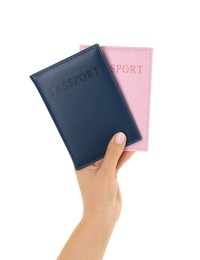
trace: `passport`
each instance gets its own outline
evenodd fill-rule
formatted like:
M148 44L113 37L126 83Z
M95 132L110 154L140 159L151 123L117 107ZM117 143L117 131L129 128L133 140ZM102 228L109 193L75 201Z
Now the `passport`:
M97 43L69 57L31 75L30 77L38 90L55 124L72 159L75 168L78 170L104 157L108 143L112 137L117 132L124 132L127 137L126 147L127 146L141 140L141 135L124 97L116 81L104 55Z
M104 54L123 94L123 95L136 122L142 136L142 140L136 143L130 145L125 148L125 150L130 151L148 151L149 141L149 132L150 110L151 83L152 73L152 60L153 48L138 47L106 46L100 46L100 47ZM82 50L88 47L88 45L81 45L80 48Z

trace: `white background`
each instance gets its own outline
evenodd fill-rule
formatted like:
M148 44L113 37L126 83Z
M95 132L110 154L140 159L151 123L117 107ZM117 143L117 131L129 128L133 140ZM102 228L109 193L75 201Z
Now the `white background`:
M82 211L81 199L71 160L53 122L48 113L35 87L29 78L29 75L79 51L79 44L117 45L139 47L154 47L150 127L150 144L148 153L138 151L120 172L119 178L123 199L123 210L110 242L104 259L109 260L169 260L200 260L200 168L199 164L200 130L200 68L199 31L200 19L198 1L178 1L174 0L162 1L152 0L124 1L44 1L40 0L30 1L17 0L1 2L0 13L0 67L0 217L0 260L52 260L56 258L68 237L80 219Z

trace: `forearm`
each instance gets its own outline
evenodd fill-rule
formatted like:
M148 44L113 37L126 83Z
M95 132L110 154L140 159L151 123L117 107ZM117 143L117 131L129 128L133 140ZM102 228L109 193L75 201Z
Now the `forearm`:
M115 223L112 221L108 221L91 218L82 219L71 235L60 254L58 260L96 260L102 260L104 254L110 237L112 233Z
M99 160L99 161L87 166L80 170L76 171L76 173L83 201L83 218L75 229L66 243L57 260L102 260L109 240L117 220L120 214L122 201L119 186L117 180L117 171L130 156L123 152L126 142L126 136L121 132L113 136L113 137L109 143L103 160Z

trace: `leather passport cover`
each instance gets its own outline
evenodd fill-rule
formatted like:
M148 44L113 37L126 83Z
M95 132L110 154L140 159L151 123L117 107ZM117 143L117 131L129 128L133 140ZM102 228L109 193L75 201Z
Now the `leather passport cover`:
M152 58L153 48L145 48L123 47L100 46L102 50L119 85L123 94L134 117L139 129L142 136L142 140L129 146L125 148L125 150L134 151L147 151L148 149L149 126L150 104L151 81L152 67ZM81 50L89 46L87 45L81 45Z
M42 70L30 76L37 88L73 160L74 166L78 170L104 157L107 145L110 140L115 133L121 131L125 133L127 137L127 145L134 143L141 139L139 131L121 91L98 44L96 44L76 54Z

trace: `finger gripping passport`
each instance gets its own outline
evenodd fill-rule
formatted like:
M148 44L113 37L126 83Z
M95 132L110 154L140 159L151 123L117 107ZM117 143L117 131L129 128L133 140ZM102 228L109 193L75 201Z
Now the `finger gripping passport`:
M141 140L141 136L137 126L120 89L98 44L96 44L88 48L38 72L30 76L37 88L57 128L68 150L76 169L78 170L104 157L108 143L112 137L117 132L124 132L127 137L126 146Z

